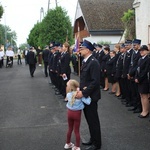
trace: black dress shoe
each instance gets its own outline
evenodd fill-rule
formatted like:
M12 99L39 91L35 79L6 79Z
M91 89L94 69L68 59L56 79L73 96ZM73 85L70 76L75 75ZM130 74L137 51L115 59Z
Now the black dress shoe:
M121 98L121 94L117 95L114 95L119 98L120 96Z
M148 114L144 116L140 114L138 117L141 118L145 118L149 117L149 113L146 113Z
M87 150L100 150L100 147L96 147L95 145L92 145L84 149Z
M91 140L87 142L82 142L83 145L92 145L92 141Z

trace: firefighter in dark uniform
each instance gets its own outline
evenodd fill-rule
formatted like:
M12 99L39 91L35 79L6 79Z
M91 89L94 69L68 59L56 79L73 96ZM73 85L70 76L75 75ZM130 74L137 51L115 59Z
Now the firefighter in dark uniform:
M95 54L96 56L95 57L98 61L100 65L100 83L102 90L105 86L105 84L104 77L102 71L102 64L101 66L102 62L102 59L105 54L102 48L102 45L99 44L95 45L95 46L97 50L97 53Z
M54 57L53 53L56 51L54 51L54 47L52 46L51 45L49 54L48 59L49 73L50 81L51 79L51 83L54 87L54 80L52 66L53 68L52 64L53 66L53 57L54 59L53 55Z
M124 54L123 67L123 77L125 81L125 90L124 88L126 95L126 102L124 104L127 106L125 107L130 107L134 105L131 103L131 87L130 80L129 80L127 75L129 71L129 67L131 62L131 57L133 52L132 45L132 40L126 40L125 43L126 53Z
M57 82L58 84L57 79L57 64L59 57L60 53L59 53L58 49L60 45L59 43L55 43L53 46L54 52L52 58L53 56L52 66L51 71L52 73L54 86L55 90L58 90L58 85Z
M62 45L60 45L58 49L59 49L59 53L58 57L57 66L56 71L57 69L56 73L57 71L57 77L56 75L57 79L57 90L55 91L55 95L61 95L62 93L61 89L62 91L62 82L63 78L62 80L61 67L61 58L63 54L62 53ZM60 96L59 98L61 98Z
M36 69L36 64L37 62L36 55L33 51L33 47L30 47L30 50L27 54L27 62L29 65L29 69L31 77L34 77L34 73Z
M120 46L120 53L121 53L117 60L116 65L116 70L115 77L119 84L120 90L120 97L117 97L123 101L123 99L125 99L124 84L124 79L122 78L123 66L123 60L125 52L125 46L126 45L122 44Z
M48 66L48 57L50 52L49 51L49 46L45 46L45 49L42 53L42 57L44 64L44 69L45 77L48 77L48 70L47 72L48 68L47 70Z
M61 61L60 65L61 69L62 80L63 78L62 83L62 90L61 88L62 95L65 99L66 95L66 85L67 83L70 79L71 70L70 66L71 56L69 52L69 44L67 42L63 43L63 44L61 56Z
M141 111L141 100L140 95L138 91L138 85L139 84L135 83L135 74L137 69L138 63L138 61L141 57L139 50L140 48L141 40L139 39L134 39L132 43L133 43L133 50L134 50L131 57L131 62L129 68L128 78L131 82L130 81L131 85L130 83L131 87L131 103L133 104L133 108L129 108L128 110L130 111L134 111L134 113L140 113Z
M76 96L77 98L86 97L90 96L92 100L90 105L86 105L85 103L84 114L86 119L89 127L90 135L90 140L87 142L82 142L82 144L87 145L89 145L90 146L85 149L90 150L97 150L101 148L101 136L100 123L98 113L97 111L98 107L98 102L101 97L100 88L100 73L99 66L100 68L98 61L92 55L92 51L94 50L94 46L89 41L85 40L81 46L80 49L81 56L83 56L84 57L81 69L80 82L80 92L79 90Z
M150 65L150 58L148 56L148 47L146 45L142 45L140 48L140 51L141 57L138 62L138 65L135 77L135 81L138 85L138 90L140 94L141 97L142 111L138 117L141 118L147 118L149 115L149 111L150 105L148 97L149 95L149 74L148 76Z

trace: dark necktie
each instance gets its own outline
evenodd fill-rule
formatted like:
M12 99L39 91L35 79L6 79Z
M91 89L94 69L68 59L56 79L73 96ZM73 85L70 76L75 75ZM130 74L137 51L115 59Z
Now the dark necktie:
M81 69L83 69L86 64L86 63L83 59Z

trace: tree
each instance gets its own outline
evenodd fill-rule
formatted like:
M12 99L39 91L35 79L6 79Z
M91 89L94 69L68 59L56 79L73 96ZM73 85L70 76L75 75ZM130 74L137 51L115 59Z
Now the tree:
M1 18L4 12L4 10L1 4L0 7L0 18Z
M124 14L122 18L121 19L124 24L125 34L125 39L130 39L131 40L135 38L135 11L130 9L126 12L124 12Z
M29 45L31 45L35 47L36 48L40 45L41 45L43 44L39 42L39 40L41 37L40 38L41 27L41 23L37 22L37 24L35 24L33 28L32 28L30 32L29 37L27 40Z
M39 46L44 47L45 45L49 45L50 41L55 41L60 43L64 43L66 40L66 36L69 41L68 41L71 45L73 42L72 29L71 22L69 16L67 16L67 12L62 8L61 7L57 7L54 9L49 10L47 14L44 19L43 19L41 23L37 23L34 27L30 32L29 36L28 41L29 44L35 46L35 47Z
M5 26L1 24L0 25L0 44L7 46L6 47L10 45L16 45L17 36L15 31L11 31L10 27L9 26Z
M23 43L19 45L19 47L22 51L23 49L24 51L25 47L29 48L29 45L26 43Z

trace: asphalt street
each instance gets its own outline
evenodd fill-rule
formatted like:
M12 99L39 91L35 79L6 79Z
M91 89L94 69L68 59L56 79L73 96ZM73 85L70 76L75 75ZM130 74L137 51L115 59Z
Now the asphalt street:
M49 78L44 77L43 68L38 66L37 67L34 78L30 78L29 69L24 63L18 66L15 60L13 68L7 68L3 67L0 71L0 150L63 150L66 138L67 126L66 107L66 103L56 95L55 95L53 90L49 83ZM108 94L108 91L101 91L102 97L98 104L99 106L98 111L101 124L102 140L102 146L101 150L150 150L150 125L149 118L141 119L137 117L138 115L128 111L126 107L122 104L120 100L113 95ZM82 119L80 131L81 131L81 140L88 140L89 138L88 128L83 113L82 115ZM73 74L70 77L79 80L79 77ZM74 133L72 136L72 142L75 142ZM84 150L86 147L81 144L81 149Z

